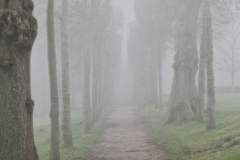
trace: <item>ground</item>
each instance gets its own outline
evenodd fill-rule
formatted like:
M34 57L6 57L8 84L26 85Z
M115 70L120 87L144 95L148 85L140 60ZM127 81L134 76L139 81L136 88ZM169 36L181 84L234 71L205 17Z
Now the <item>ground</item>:
M151 137L153 137L155 142L165 150L170 159L175 160L240 160L240 106L239 108L240 100L240 94L216 94L216 120L217 128L213 130L206 131L206 113L204 113L205 123L199 123L195 121L183 122L175 122L166 126L163 125L167 114L167 104L169 97L165 96L163 97L164 105L162 112L157 109L152 105L142 108L137 111L138 115L147 127L148 132ZM205 97L206 103L205 108L207 104L207 97Z
M121 107L116 107L110 115L106 123L106 128L104 132L93 149L93 156L90 160L167 160L167 156L165 155L164 151L160 149L156 146L154 142L148 135L142 124L141 124L139 119L135 114L137 107L129 106L123 106Z

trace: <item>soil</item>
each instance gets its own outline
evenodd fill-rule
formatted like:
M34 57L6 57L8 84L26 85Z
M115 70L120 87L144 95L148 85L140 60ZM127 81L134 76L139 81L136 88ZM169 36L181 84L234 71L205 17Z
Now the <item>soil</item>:
M163 150L159 149L155 144L153 140L148 136L146 131L140 121L134 113L134 110L138 107L130 106L123 106L121 107L116 107L113 112L109 116L107 121L105 130L103 134L99 139L93 150L93 155L91 160L169 160Z

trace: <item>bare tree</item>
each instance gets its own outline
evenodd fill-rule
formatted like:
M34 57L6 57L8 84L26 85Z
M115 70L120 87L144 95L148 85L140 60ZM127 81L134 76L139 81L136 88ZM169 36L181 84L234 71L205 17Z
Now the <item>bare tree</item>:
M147 50L147 54L148 60L146 64L145 85L145 89L144 100L142 105L145 106L153 102L157 108L162 108L162 86L161 88L162 82L161 83L162 76L161 72L162 62L162 57L166 48L165 46L171 34L172 29L173 15L171 12L171 1L160 1L152 0L154 1L141 0L137 0L134 5L136 12L136 24L133 25L141 36L138 36L132 28L130 32L133 32L132 36L139 37L141 38L142 42L145 46L145 50ZM131 55L129 56L131 61L134 65L134 83L140 82L138 77L140 74L138 70L140 63L136 60L137 56L133 58L134 53L130 53ZM129 51L134 50L134 45L138 44L135 42L130 42L136 40L130 38L129 43ZM134 84L134 96L136 101L137 89L137 84ZM140 41L139 39L135 41Z
M240 33L240 27L239 12L238 7L240 6L237 2L231 1L229 1L228 10L227 14L229 15L228 23L225 28L221 30L222 34L221 38L222 39L218 40L217 47L220 51L220 55L219 55L217 60L216 61L216 68L220 71L227 72L231 74L231 92L234 93L235 91L234 83L235 73L240 71L240 61L239 57L240 53L240 47L239 43Z
M37 34L37 22L32 14L34 6L33 2L28 0L22 1L14 1L0 0L0 57L1 61L0 66L0 92L1 90L0 99L0 151L0 159L14 159L39 160L34 142L33 131L33 114L34 102L31 97L30 76L30 58L33 44Z

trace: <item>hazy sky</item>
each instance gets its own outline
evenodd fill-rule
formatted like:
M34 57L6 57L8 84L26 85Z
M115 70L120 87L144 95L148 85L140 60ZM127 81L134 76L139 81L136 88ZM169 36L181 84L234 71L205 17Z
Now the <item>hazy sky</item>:
M133 6L134 0L115 0L115 5L121 7L125 15L125 17L126 23L127 23L132 20L134 19L134 8Z
M124 65L125 64L127 64L127 53L126 42L128 38L128 23L133 20L134 20L134 5L133 7L134 0L115 0L115 5L121 7L124 13L125 19L125 27L123 41L122 56ZM172 66L173 61L173 57L174 53L172 53L171 56L166 58L163 65L163 93L168 93L170 92L173 75L173 70L171 64ZM230 85L231 81L231 77L229 73L219 72L216 68L215 70L215 85L218 86L226 85ZM240 76L240 72L238 73L236 73L235 79L235 83L236 85L240 85L240 80L239 82ZM196 79L198 76L198 74L196 74ZM121 77L124 79L126 79L126 75L125 78ZM128 74L129 76L129 73L125 73ZM127 68L127 66L124 67Z

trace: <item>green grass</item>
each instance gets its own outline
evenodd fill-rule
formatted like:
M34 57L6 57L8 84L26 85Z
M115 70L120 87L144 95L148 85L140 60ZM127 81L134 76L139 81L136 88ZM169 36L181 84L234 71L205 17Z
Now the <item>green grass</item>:
M144 108L138 110L138 113L142 120L146 125L148 129L149 133L162 148L165 149L171 159L182 160L240 160L240 94L220 94L216 96L216 117L217 129L206 131L206 123L203 124L195 122L176 122L166 126L163 125L167 111L167 105L168 97L164 97L164 107L163 111L158 111L152 106ZM206 115L204 115L205 119L206 121Z
M73 109L71 113L72 113L72 127L73 143L73 147L71 147L67 148L63 146L62 134L62 130L60 128L60 150L61 160L88 160L92 152L92 148L93 148L98 138L101 134L104 128L104 123L112 108L109 108L111 107L105 109L102 116L98 122L94 125L89 134L82 134L81 125L75 125L82 121L82 109ZM50 135L50 121L49 116L44 116L46 117L36 118L34 120L34 134L35 142L39 156L40 160L47 160L49 159L50 151L50 143L47 143L46 140ZM45 130L45 132L38 132L40 128Z

